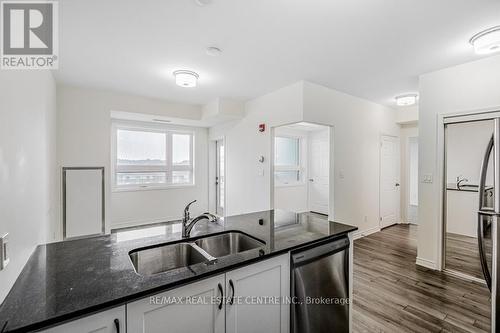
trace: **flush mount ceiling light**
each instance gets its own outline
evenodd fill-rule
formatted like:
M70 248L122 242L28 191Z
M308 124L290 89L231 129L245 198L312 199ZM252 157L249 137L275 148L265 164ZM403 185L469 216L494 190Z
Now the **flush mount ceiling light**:
M212 3L212 0L195 0L195 3L200 6L203 6L208 5Z
M416 104L418 94L405 94L403 95L397 96L395 97L396 103L399 106L410 106Z
M180 70L173 72L173 74L175 76L175 80L177 85L183 87L191 88L192 87L196 87L199 76L197 73L191 71L185 70Z
M489 29L480 32L475 35L470 39L470 43L474 48L476 54L489 54L497 52L500 52L500 26L496 26Z
M219 56L222 52L222 50L220 48L213 46L206 48L206 54L210 56Z

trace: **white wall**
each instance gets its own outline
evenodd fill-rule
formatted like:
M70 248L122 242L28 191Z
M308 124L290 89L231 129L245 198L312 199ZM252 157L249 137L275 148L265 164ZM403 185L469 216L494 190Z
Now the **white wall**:
M58 166L104 166L106 170L106 219L107 229L117 227L142 223L157 222L180 218L185 204L195 198L199 202L191 207L194 214L208 210L208 162L207 129L201 128L196 129L195 148L195 173L196 185L192 187L162 190L151 190L124 192L111 192L110 183L110 174L111 124L110 111L122 111L192 119L199 119L202 111L199 106L171 103L159 100L99 90L74 87L64 85L58 87L58 94L57 98L58 106Z
M447 144L446 148L447 160L447 183L456 183L456 177L461 176L469 180L468 184L478 185L482 162L485 151L493 132L494 128L493 121L482 121L480 122L453 124L448 125L447 130Z
M271 155L271 127L302 121L302 81L289 86L285 87L274 92L247 102L245 106L245 115L242 120L210 128L210 138L225 136L226 162L226 209L225 213L227 216L270 209L271 197L270 159ZM265 123L267 127L265 132L259 132L258 127L260 123ZM257 161L261 155L265 157L264 164Z
M415 223L415 212L410 211L409 207L411 199L410 192L410 186L411 180L410 167L411 157L410 140L414 138L418 138L418 124L409 124L407 125L401 125L400 131L401 155L401 209L402 221L406 223ZM417 169L415 173L418 174L418 163L416 169ZM418 162L418 155L417 157L414 161ZM413 185L415 185L415 178L413 179ZM414 203L419 200L414 198ZM418 177L416 183L418 186ZM418 147L418 140L417 145Z
M476 192L460 191L447 190L447 202L446 209L447 207L446 232L451 233L477 238L477 211L479 210L478 193Z
M418 173L418 137L410 137L409 140L409 175L408 179L409 187L409 204L414 206L418 206L418 178L419 180Z
M396 121L398 124L415 125L418 123L418 109L419 111L418 105L412 105L414 106L397 107L396 112Z
M419 82L420 99L419 106L419 173L421 177L419 187L419 217L418 254L417 263L430 267L439 268L441 264L439 260L441 251L440 240L443 179L438 167L442 158L441 150L438 154L438 147L442 147L442 141L438 139L438 115L488 108L495 108L500 109L500 95L499 91L500 81L500 55L487 58L427 74L421 76ZM434 183L422 183L422 178L424 174L434 175Z
M399 127L396 123L396 111L387 107L308 82L304 82L304 121L333 126L332 150L330 165L334 165L330 174L330 187L335 192L330 194L330 217L336 221L357 226L360 234L378 230L379 226L379 206L380 138L381 134L399 136Z
M307 82L300 82L248 102L244 119L224 128L219 126L210 129L210 136L225 135L226 139L227 175L227 215L270 209L270 172L271 140L269 127L293 123L302 121L321 124L334 127L330 146L332 151L330 165L334 165L330 175L330 218L360 227L360 232L367 232L377 230L379 226L379 143L381 134L399 135L399 127L396 123L396 112L392 109L318 85ZM263 133L258 132L259 123L266 123L269 129ZM267 159L263 165L259 163L257 158L262 155Z
M54 200L56 196L55 137L56 115L56 87L51 71L1 71L0 76L0 234L9 233L10 237L9 245L10 263L5 270L0 271L0 303L2 302L37 244L43 243L51 237L50 221L54 219L56 208Z

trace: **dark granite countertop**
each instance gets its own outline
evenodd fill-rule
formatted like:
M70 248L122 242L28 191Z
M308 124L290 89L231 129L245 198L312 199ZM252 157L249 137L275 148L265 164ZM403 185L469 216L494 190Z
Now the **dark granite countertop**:
M0 308L0 327L6 332L22 332L46 328L87 315L110 308L244 265L292 250L319 240L336 237L356 230L358 228L335 222L330 222L310 214L297 214L274 210L227 217L216 223L204 221L198 223L191 233L192 239L204 235L231 230L242 231L267 243L264 247L225 257L219 258L215 264L207 265L203 263L150 276L141 276L136 273L128 255L129 251L138 248L181 240L181 226L179 222L168 223L124 230L110 235L54 243L38 246L32 255ZM263 219L263 225L259 224L259 219Z

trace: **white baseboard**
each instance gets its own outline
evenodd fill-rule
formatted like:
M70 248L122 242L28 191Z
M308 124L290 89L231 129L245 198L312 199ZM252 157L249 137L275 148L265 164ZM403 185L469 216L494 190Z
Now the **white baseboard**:
M359 230L355 231L353 236L353 240L356 240L361 238L372 234L380 231L381 230L380 226L377 226L375 227L363 230Z
M416 262L417 265L434 270L438 270L437 263L433 261L430 260L417 257Z

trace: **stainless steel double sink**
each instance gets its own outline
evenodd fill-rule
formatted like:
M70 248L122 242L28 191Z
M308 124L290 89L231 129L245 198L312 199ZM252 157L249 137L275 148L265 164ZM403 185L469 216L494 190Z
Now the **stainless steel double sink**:
M257 239L237 231L229 231L223 233L201 237L191 241L162 245L148 248L133 250L129 253L132 263L137 273L141 275L151 275L201 263L209 264L215 262L218 258L243 252L265 246L265 243Z

